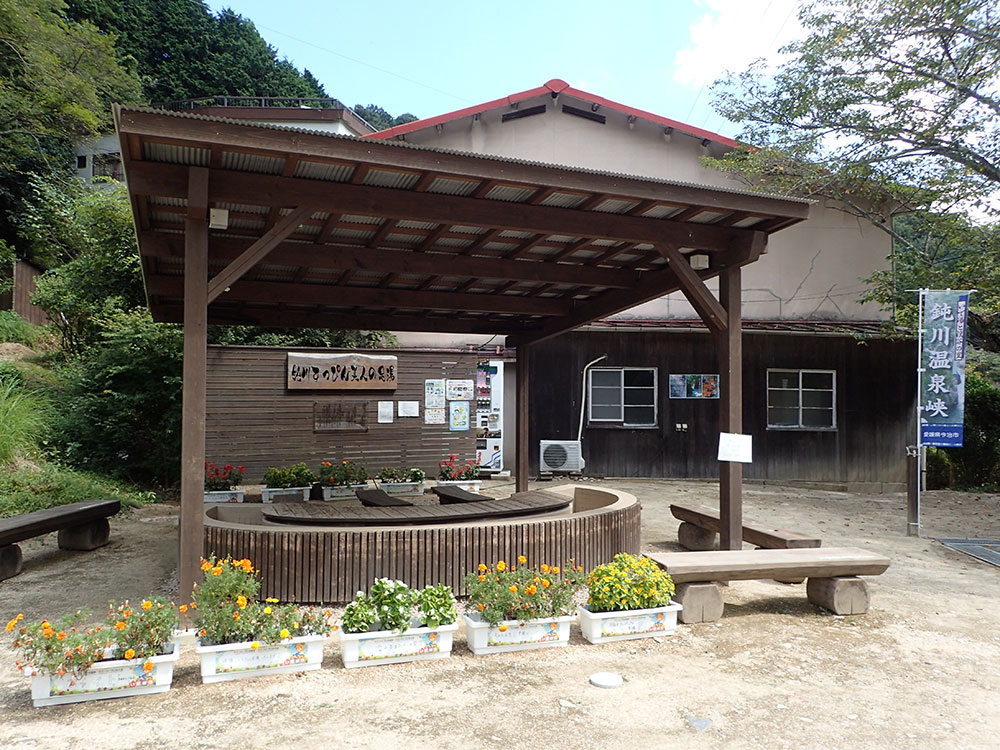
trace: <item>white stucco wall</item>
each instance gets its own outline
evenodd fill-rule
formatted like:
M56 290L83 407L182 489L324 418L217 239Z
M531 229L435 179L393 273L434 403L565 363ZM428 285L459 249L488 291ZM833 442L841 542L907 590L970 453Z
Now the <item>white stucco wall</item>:
M602 124L561 112L563 103L590 112L590 103L564 95L554 100L548 94L519 103L519 111L545 103L546 113L503 122L500 117L514 108L486 112L477 120L467 117L405 135L409 143L634 175L740 189L745 186L720 172L703 167L699 160L702 155L719 156L728 148L716 142L704 147L700 139L676 131L667 137L662 126L638 118L630 126L627 115L601 107L596 111L608 119ZM857 300L867 287L861 280L887 265L891 244L887 233L832 206L814 205L810 219L771 236L767 254L743 270L744 312L745 319L799 319L878 320L889 317L876 304L862 304ZM616 317L667 318L698 318L679 293L632 309Z

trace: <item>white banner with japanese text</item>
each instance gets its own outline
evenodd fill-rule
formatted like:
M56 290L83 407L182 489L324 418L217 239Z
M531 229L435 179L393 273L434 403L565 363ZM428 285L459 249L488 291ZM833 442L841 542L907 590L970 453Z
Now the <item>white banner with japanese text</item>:
M966 326L969 291L951 291L921 290L922 320L920 363L921 369L919 403L921 443L926 446L959 447L963 445L964 429L964 405Z

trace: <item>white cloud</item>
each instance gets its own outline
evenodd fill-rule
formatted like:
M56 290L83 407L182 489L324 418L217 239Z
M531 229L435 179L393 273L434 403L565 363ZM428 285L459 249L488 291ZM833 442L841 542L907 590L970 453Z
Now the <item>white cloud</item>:
M706 10L689 28L689 43L675 54L673 78L679 83L694 89L710 84L727 71L739 72L757 58L776 59L778 49L792 40L804 36L796 16L800 0L698 0L698 4Z

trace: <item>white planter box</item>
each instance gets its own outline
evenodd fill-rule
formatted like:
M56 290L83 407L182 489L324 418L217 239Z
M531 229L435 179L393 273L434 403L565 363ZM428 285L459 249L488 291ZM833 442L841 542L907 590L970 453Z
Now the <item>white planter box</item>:
M335 486L322 486L323 498L326 501L341 499L352 499L356 497L355 492L359 489L367 488L367 483L359 484Z
M481 480L437 480L436 483L439 486L453 486L474 493L480 493L480 490L482 482Z
M414 497L421 496L424 492L424 481L418 482L379 482L378 487L387 493L394 496L409 496Z
M340 630L341 650L343 662L346 668L353 668L401 662L418 661L447 658L451 655L454 633L458 627L457 622L435 628L423 627L412 627L400 634L390 631L371 631L363 633L346 633Z
M262 488L261 492L262 502L267 503L272 503L275 495L296 495L300 496L302 500L308 500L311 486L307 487L279 488Z
M324 635L309 635L286 640L276 644L260 643L258 649L252 649L251 642L234 643L211 646L198 644L195 650L201 659L201 672L203 684L284 673L318 670L322 664Z
M672 635L676 629L677 613L683 609L680 604L673 602L663 607L638 610L600 612L594 613L582 605L578 608L581 629L585 639L592 643L601 643L657 636Z
M33 704L37 707L166 692L171 686L174 664L179 659L180 648L178 643L172 642L167 645L172 650L168 653L144 659L119 659L95 662L83 675L77 677L69 674L63 676L40 673L31 676L31 692ZM148 662L152 663L152 669L147 672L142 667Z
M244 502L245 490L232 490L204 491L204 502L209 503L240 503Z
M491 627L477 615L463 615L466 625L466 638L469 649L475 654L485 654L564 646L568 643L571 625L576 619L574 615L528 620L523 623L516 621L503 621L496 627ZM499 630L505 626L506 630Z

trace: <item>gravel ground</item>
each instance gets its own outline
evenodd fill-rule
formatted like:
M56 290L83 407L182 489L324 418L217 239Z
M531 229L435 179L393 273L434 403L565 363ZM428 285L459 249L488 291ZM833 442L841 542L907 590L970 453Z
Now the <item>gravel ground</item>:
M901 494L873 495L749 485L745 489L746 516L824 538L824 546L856 545L889 555L893 563L886 573L869 581L873 606L868 615L837 618L808 604L803 586L763 581L735 582L724 590L727 611L720 622L678 626L675 636L594 646L586 643L574 628L569 648L475 657L465 647L461 628L450 660L343 670L336 639L328 642L324 669L316 672L202 686L193 649L184 651L169 694L36 709L6 641L0 649L0 747L105 748L339 747L488 748L516 747L829 748L996 748L1000 724L1000 569L941 546L932 537L1000 537L1000 496L934 491L923 496L923 538L905 537L905 498ZM59 551L53 535L23 544L25 568L20 576L0 583L0 623L23 611L26 617L53 616L82 605L101 612L108 600L176 591L177 506L157 504L112 521L112 544L89 553ZM717 484L692 481L606 480L598 483L635 493L643 502L643 545L646 550L676 550L676 524L667 507L674 500L716 503ZM601 670L623 674L625 686L610 691L589 686L588 676ZM507 495L510 486L486 484L491 495Z

